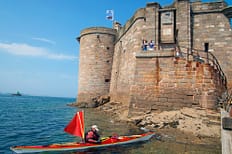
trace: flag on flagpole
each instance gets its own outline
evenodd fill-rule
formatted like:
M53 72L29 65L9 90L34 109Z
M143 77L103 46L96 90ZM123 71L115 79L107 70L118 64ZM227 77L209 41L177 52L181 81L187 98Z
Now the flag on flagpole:
M66 127L64 130L66 132L75 136L78 136L82 138L83 140L84 138L84 113L83 111L79 111L79 113L78 111L70 122Z
M114 11L112 10L106 10L106 19L109 20L113 21L114 19Z

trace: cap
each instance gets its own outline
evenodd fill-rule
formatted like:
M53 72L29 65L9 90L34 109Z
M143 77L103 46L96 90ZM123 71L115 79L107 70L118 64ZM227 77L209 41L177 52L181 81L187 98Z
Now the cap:
M97 126L98 125L92 125L91 128L93 128L97 131L99 131L99 130Z

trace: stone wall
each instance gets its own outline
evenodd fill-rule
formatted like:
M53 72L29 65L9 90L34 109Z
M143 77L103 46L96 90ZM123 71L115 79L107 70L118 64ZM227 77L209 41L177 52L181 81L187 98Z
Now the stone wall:
M137 112L145 112L153 110L153 111L172 110L179 109L183 107L188 107L197 106L205 108L209 108L213 109L217 107L216 106L217 96L220 94L221 90L224 90L220 83L220 79L216 73L212 66L205 64L193 61L186 61L186 59L177 59L173 57L173 53L169 51L169 56L166 52L164 55L162 51L160 53L155 55L152 53L143 53L137 54L136 58L136 62L135 81L131 88L131 94L130 114L133 114Z
M207 43L209 46L209 51L215 55L219 62L228 79L228 85L232 88L232 70L230 67L232 64L231 56L232 52L232 34L229 20L223 13L223 8L227 5L223 2L206 3L198 2L193 3L188 0L177 0L171 5L163 8L157 3L148 3L145 8L138 9L132 17L123 27L117 27L117 31L110 28L98 27L89 28L82 31L79 38L80 44L79 86L78 91L78 102L91 102L92 98L110 93L111 101L117 101L122 102L130 107L131 112L137 110L162 110L177 109L186 106L190 107L194 105L206 108L215 108L218 94L219 96L224 89L221 83L220 76L214 68L205 61L202 63L194 61L194 59L175 59L174 49L176 48L176 42L162 42L161 35L165 35L164 39L169 41L168 35L161 32L162 28L172 30L170 36L178 31L178 36L177 40L182 49L192 49L204 50ZM154 40L156 48L148 52L142 52L141 46L143 38L147 41ZM174 16L172 23L165 23L165 26L161 26L161 12L171 12Z
M115 45L115 49L114 53L112 70L111 75L111 81L110 90L111 100L115 100L123 102L128 102L130 85L133 81L134 70L135 62L135 57L134 57L136 50L140 50L140 46L139 41L140 43L140 38L138 37L141 32L140 29L137 29L133 27L129 29L127 33L129 35L124 35ZM135 24L136 25L142 25L144 21L142 20L137 20Z
M232 68L231 70L232 62L231 58L232 56L232 31L230 23L228 18L223 14L222 13L222 8L226 6L224 2L210 3L197 3L197 2L192 4L193 22L193 48L200 50L205 50L205 43L208 43L209 47L209 51L213 53L219 61L220 65L225 73L227 77L228 81L228 87L231 88L232 86Z
M180 1L176 1L175 5L176 11L176 28L178 31L178 38L179 44L180 46L184 46L188 48L190 48L191 36L191 29L190 24L191 26L190 20L191 22L190 11L190 4L189 0L178 0Z
M80 46L79 67L78 98L78 102L91 102L93 98L99 96L104 95L109 93L111 74L112 62L114 50L114 44L116 32L115 30L109 28L99 27L92 27L94 28L89 28L82 31L80 37L78 38L80 42Z
M112 76L111 81L110 92L111 100L114 101L118 101L126 103L130 102L129 101L129 90L134 77L135 55L136 51L140 50L141 46L141 36L143 32L142 30L145 23L144 18L144 11L145 10L141 9L136 12L136 13L128 22L118 33L119 34L118 39L115 45L115 48L113 62L112 72L111 76Z
M115 47L111 79L110 94L112 101L118 101L123 102L127 104L130 102L130 88L134 81L135 62L136 58L135 59L136 52L140 52L143 39L149 40L154 40L157 45L157 37L156 39L158 28L158 9L160 6L155 3L144 9L139 9L131 19L127 23L124 27L122 27L118 33L119 34L116 42Z

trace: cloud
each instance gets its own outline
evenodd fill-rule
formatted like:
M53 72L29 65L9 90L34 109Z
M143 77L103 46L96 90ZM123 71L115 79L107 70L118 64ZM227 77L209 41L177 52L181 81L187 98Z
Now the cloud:
M13 55L26 56L41 57L50 59L61 60L77 60L77 57L75 56L62 54L60 53L53 53L47 49L46 48L38 47L26 44L14 43L0 43L0 51L6 52L11 54Z
M36 37L31 39L36 40L38 40L39 41L48 43L53 45L57 43L56 42L45 38L40 38Z

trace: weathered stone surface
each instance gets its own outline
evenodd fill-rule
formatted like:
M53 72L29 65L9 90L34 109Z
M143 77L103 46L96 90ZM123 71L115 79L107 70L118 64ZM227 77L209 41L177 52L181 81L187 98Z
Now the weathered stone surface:
M92 104L86 106L94 106L94 103L92 103L92 98L100 96L109 94L110 83L111 75L111 71L114 49L114 43L116 31L110 28L98 27L94 27L83 30L81 33L81 35L79 38L80 43L80 47L79 70L79 76L78 91L77 102L79 103L84 102Z
M173 110L185 107L199 106L204 108L213 109L217 108L217 99L225 89L226 80L223 76L223 73L213 56L208 52L204 52L206 49L215 55L222 69L226 74L228 78L228 86L232 85L232 68L231 70L232 61L230 60L232 47L232 32L228 18L222 12L227 6L225 2L213 2L207 3L197 2L193 2L186 0L176 1L169 6L163 8L157 3L154 5L148 5L144 8L138 9L128 22L122 27L115 29L100 27L94 27L83 30L79 38L80 44L80 66L79 77L78 102L88 102L91 104L82 106L98 106L92 98L96 98L100 96L110 94L111 101L120 102L127 106L130 114L147 111L154 110ZM153 40L155 44L155 48L147 51L141 51L142 39L149 40ZM191 55L194 50L195 55ZM176 36L176 40L172 39Z
M97 107L96 103L94 102L78 102L78 104L76 106L80 108L93 108Z
M149 126L150 129L152 124L153 128L161 128L168 127L177 128L181 130L186 132L190 132L196 135L197 136L202 136L219 137L220 135L220 114L213 112L213 113L209 113L205 110L199 110L191 108L183 108L183 109L175 111L164 111L160 113L156 113L149 115L144 116L143 120L137 125L139 125L145 127ZM213 114L213 117L209 118L211 116L207 116ZM216 119L216 121L214 117L218 117Z
M201 137L220 137L220 114L216 111L203 109L198 107L193 108L189 108L185 107L178 110L166 111L162 111L162 112L155 110L141 112L140 109L138 113L131 117L128 114L127 106L120 102L110 102L98 107L97 109L111 114L113 119L117 121L126 121L133 124L146 130L152 130L168 128L174 128L182 131L187 133L191 133L196 136Z
M102 96L98 96L100 97L93 98L93 102L95 102L95 106L97 107L105 104L106 102L107 104L110 100L110 96L108 95L104 95Z

